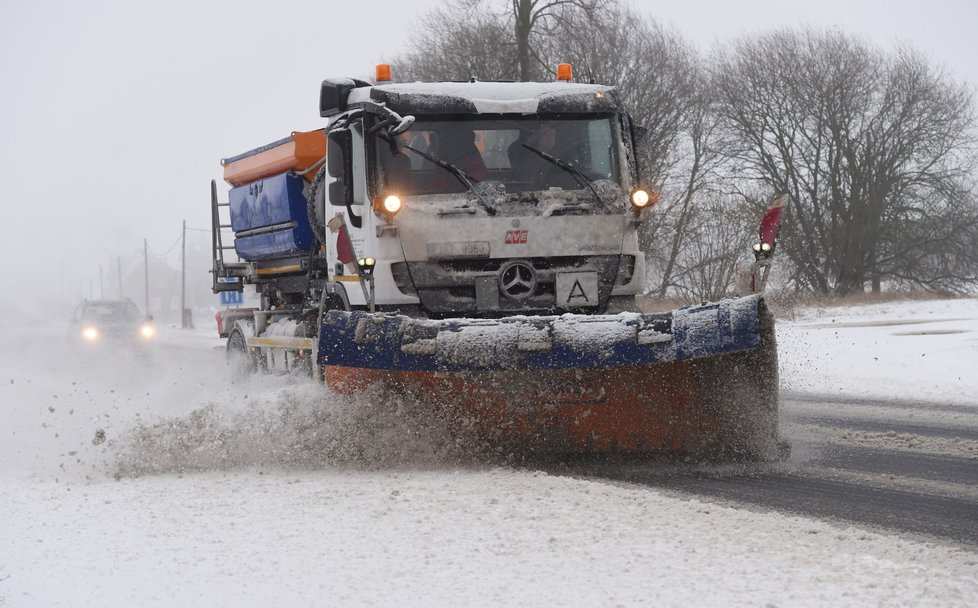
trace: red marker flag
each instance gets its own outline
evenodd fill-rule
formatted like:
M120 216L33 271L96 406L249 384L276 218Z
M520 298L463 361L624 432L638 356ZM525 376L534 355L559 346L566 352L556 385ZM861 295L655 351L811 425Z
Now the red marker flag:
M344 220L342 213L338 213L326 224L330 231L337 234L336 243L337 259L345 265L355 265L357 259L354 247Z
M764 215L761 222L759 230L759 235L761 242L771 245L775 243L779 227L781 216L788 198L787 195L782 195L773 201L770 207Z

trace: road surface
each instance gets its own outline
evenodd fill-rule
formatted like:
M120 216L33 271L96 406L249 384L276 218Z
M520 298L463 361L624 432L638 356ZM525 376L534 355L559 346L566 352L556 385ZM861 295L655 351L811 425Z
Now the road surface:
M655 462L589 463L562 469L562 473L644 485L735 505L804 515L844 524L850 523L874 529L949 541L973 548L978 546L978 416L973 408L949 404L783 395L781 405L781 435L792 444L792 454L786 462L773 465L706 466Z

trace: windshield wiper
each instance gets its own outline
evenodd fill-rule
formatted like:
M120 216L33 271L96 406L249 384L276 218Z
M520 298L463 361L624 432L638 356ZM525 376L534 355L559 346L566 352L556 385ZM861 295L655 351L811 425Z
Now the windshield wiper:
M406 144L401 144L401 146L421 156L454 175L468 190L474 194L488 215L492 216L496 216L496 209L486 201L478 191L474 187L474 182L478 184L479 180L469 175L461 169L450 163L423 151Z
M588 177L584 172L575 165L567 161L558 158L534 147L527 144L523 143L523 147L538 155L545 160L570 173L581 186L585 186L592 192L599 203L604 207L610 211L615 211L603 199L593 186L593 180Z

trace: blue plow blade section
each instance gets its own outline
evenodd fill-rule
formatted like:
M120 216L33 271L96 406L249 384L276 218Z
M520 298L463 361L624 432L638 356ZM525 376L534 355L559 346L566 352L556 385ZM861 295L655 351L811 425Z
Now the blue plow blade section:
M650 365L709 357L759 348L762 342L759 329L759 296L748 296L656 314L625 313L595 316L569 314L546 317L514 317L486 320L469 319L425 320L396 315L355 311L330 311L325 315L320 334L318 361L319 365L394 371L443 372L606 368L617 366Z

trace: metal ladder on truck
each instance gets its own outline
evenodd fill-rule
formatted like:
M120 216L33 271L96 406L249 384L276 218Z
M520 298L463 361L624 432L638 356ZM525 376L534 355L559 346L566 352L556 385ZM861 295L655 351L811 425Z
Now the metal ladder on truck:
M234 244L224 245L224 231L230 231L231 227L230 218L230 203L223 203L218 200L216 181L212 179L211 183L212 215L212 258L213 262L212 275L212 289L214 293L234 291L241 292L243 288L244 278L253 275L254 271L252 264L241 261L235 253L235 261L229 261L225 259L225 251L234 251ZM227 223L223 223L221 215L221 208L228 208Z

